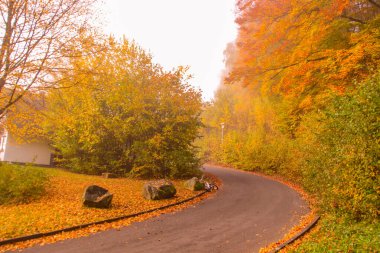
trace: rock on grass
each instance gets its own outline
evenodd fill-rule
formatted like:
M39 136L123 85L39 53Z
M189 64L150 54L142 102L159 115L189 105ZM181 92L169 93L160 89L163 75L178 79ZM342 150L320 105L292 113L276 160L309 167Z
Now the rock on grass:
M111 204L113 196L114 195L110 194L108 190L96 185L91 185L86 188L83 197L83 204L88 207L103 208L109 208Z
M204 190L205 188L205 183L201 181L196 177L194 177L190 179L186 181L185 180L184 186L185 188L193 191L197 191Z
M159 180L157 181L152 181L145 184L143 188L143 196L147 199L154 200L167 199L173 197L176 193L177 192L172 182L165 180Z

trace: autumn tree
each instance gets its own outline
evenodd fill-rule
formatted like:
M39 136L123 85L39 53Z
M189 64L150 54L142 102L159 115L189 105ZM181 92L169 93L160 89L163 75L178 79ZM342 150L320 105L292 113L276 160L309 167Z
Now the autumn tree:
M67 45L72 45L76 40L78 29L83 28L87 25L91 6L95 0L0 0L0 7L0 117L3 117L7 109L19 101L26 93L39 91L54 85L52 75L53 74L66 66L67 58L74 56L68 49Z
M239 33L236 43L237 48L235 63L226 79L226 83L238 85L251 86L259 96L264 96L280 103L277 110L283 119L281 123L285 132L286 130L294 139L296 130L304 114L311 110L325 105L330 93L342 93L353 86L355 82L365 80L375 73L380 63L379 18L378 1L353 1L343 0L333 1L329 0L317 1L249 1L238 1L238 13L237 22L239 26Z
M87 51L85 57L73 58L71 62L72 70L60 77L59 85L67 88L51 91L48 95L48 117L45 126L62 164L68 168L79 172L95 174L107 171L122 175L127 174L142 177L186 177L197 173L198 163L193 142L198 135L200 124L201 94L187 83L186 68L180 68L168 72L152 62L151 56L136 45L124 39L120 42L111 37L98 44L103 49L100 53L89 53L93 48L81 47Z

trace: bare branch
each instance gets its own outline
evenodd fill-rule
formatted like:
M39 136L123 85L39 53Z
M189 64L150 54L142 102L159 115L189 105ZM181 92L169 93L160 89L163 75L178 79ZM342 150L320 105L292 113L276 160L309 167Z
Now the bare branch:
M367 23L359 19L352 17L342 14L341 17L347 19L351 20L349 21L357 22L361 24L365 24Z
M98 0L48 0L44 1L36 0L2 0L0 8L0 95L0 118L4 116L4 112L11 106L17 102L33 87L37 87L42 88L51 85L47 80L52 79L52 75L60 68L65 68L66 58L71 57L70 51L65 48L67 44L72 47L76 40L76 33L78 29L87 23L86 21L89 5Z

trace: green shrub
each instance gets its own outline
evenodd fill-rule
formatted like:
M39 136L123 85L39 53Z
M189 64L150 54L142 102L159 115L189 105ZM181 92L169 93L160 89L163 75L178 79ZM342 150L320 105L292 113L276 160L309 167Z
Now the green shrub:
M306 155L301 172L304 178L303 184L310 191L317 194L322 201L322 205L328 211L335 210L340 212L344 215L348 214L356 219L377 218L379 214L380 199L378 189L380 181L379 173L380 143L380 122L379 118L380 112L380 75L358 86L356 90L348 93L343 96L336 95L328 106L312 120L310 116L309 132L314 132L315 136L312 145L304 144Z
M45 193L45 187L48 181L48 177L46 175L43 171L43 169L30 166L8 164L0 163L0 204L21 203L29 202L38 198Z

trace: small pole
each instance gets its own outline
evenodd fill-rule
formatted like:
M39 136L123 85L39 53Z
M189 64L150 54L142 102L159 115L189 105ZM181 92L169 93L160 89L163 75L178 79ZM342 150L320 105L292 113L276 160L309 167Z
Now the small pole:
M222 129L221 134L221 143L223 147L224 137L224 131L225 123L224 122L220 124L221 126L221 131Z

